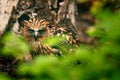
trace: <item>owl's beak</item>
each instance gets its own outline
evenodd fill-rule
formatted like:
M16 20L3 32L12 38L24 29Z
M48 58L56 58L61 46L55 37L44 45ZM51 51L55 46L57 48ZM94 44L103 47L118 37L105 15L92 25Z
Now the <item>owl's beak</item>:
M35 40L37 40L38 36L38 31L35 31L34 34Z
M34 34L35 37L38 37L38 31L35 31Z

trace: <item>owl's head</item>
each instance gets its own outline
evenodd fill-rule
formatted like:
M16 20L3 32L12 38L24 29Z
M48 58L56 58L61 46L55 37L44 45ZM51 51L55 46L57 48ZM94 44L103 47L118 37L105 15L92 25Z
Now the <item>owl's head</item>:
M49 29L50 23L47 21L43 19L39 19L33 18L29 20L24 20L23 23L23 27L21 28L21 32L24 37L29 41L41 41L45 39L49 34Z

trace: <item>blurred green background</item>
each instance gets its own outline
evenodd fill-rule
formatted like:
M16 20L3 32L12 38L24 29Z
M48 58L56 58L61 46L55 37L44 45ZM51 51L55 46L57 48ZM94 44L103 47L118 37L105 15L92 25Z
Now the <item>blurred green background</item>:
M119 10L115 11L114 12L110 5L108 8L104 9L104 5L109 2L115 5L117 0L93 0L93 4L90 8L90 12L94 15L97 20L97 21L94 26L89 28L86 32L89 36L95 37L99 38L98 39L95 44L91 45L83 44L79 45L81 46L73 49L71 53L70 54L72 55L67 55L65 54L69 54L68 49L69 48L71 48L71 46L59 45L64 55L63 57L49 56L37 56L33 61L28 63L24 62L20 62L17 66L17 70L16 71L18 76L17 80L120 80L120 31L120 12ZM9 56L13 56L18 59L21 59L27 53L29 53L30 47L26 44L25 43L24 39L18 37L13 34L9 33L1 39L1 44L5 44L0 48L0 55ZM0 80L14 80L14 78L7 75L6 73L0 72ZM54 37L53 38L46 41L48 44L53 45L58 43L58 38ZM80 3L81 3L89 1L90 0L77 0L79 4Z

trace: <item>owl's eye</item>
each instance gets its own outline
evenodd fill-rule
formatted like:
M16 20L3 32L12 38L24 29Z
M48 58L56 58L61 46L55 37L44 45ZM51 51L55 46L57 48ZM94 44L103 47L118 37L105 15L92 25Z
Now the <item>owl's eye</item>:
M31 34L32 33L35 31L32 29L28 28L28 30Z
M37 31L41 34L45 32L45 29L42 29Z

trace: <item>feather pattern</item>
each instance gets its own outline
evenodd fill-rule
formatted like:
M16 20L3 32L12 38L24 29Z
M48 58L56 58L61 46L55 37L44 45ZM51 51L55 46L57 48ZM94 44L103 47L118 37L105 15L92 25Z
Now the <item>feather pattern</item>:
M51 25L50 26L50 22L46 21L45 19L32 18L29 20L24 20L23 25L24 23L23 27L21 27L19 31L20 31L22 36L24 36L26 40L30 45L32 48L32 54L33 56L37 54L48 54L52 55L56 53L59 53L59 50L56 49L49 46L45 44L44 45L44 40L49 36L54 35L58 35L58 36L62 34L63 36L66 35L67 41L67 43L72 44L78 45L77 44L79 43L79 39L78 41L74 36L72 32L65 28L61 27L55 27L55 26L50 27Z

